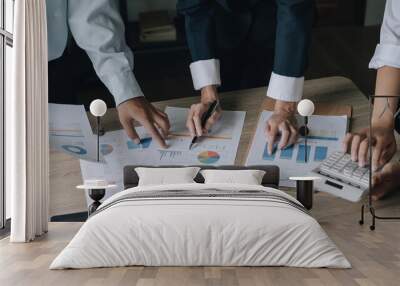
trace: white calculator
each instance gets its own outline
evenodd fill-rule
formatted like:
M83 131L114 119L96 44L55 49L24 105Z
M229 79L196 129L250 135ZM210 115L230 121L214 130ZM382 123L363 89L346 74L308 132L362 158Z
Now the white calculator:
M322 179L314 181L315 190L328 193L341 198L354 202L360 201L367 193L369 189L370 172L368 166L364 167L359 167L357 162L353 162L349 154L342 152L334 152L316 168L311 173L321 178Z

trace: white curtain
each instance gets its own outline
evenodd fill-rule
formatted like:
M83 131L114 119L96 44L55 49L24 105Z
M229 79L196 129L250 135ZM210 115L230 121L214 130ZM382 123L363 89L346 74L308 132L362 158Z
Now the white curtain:
M6 177L7 186L11 191L11 233L10 242L27 242L32 240L46 232L48 228L49 175L48 117L47 46L46 11L45 0L16 0L15 5L14 59L13 82L13 93L11 97L6 99L6 162L7 166Z

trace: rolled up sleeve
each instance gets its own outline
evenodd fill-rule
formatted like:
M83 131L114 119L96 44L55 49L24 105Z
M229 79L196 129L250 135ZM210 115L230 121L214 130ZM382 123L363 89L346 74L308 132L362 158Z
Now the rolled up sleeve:
M104 83L114 97L116 105L135 97L143 96L143 93L133 73L134 60L132 52L126 43L125 38L125 27L117 6L117 1L111 0L68 0L68 22L72 35L79 46L86 51L100 80Z
M400 68L400 1L396 0L387 0L386 5L384 17L381 29L380 38L380 42L377 46L374 54L369 64L369 68L377 69L386 66Z

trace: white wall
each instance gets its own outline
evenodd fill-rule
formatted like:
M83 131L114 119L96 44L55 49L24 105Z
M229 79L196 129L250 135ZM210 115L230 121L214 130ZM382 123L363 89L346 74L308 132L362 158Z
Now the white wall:
M127 0L128 16L129 21L134 21L138 19L138 14L141 12L153 10L167 10L173 13L176 9L176 4L177 0Z
M382 23L384 11L386 0L367 0L366 7L365 21L364 22L365 26L367 26L378 25ZM398 1L400 0L396 0L394 1Z

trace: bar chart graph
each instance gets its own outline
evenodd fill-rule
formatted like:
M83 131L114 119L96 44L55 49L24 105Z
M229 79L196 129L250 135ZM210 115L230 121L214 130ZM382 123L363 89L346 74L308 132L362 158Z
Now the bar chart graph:
M321 162L327 158L328 152L328 147L324 146L316 146L315 149L314 157L314 161L319 162Z
M294 149L294 145L293 145L286 147L287 148L281 150L280 155L280 159L284 159L291 160L293 156Z
M152 141L152 140L151 136L150 138L145 138L141 139L139 144L134 143L132 140L128 140L127 143L128 150L129 149L141 149L139 148L145 149L149 147Z
M329 149L328 146L316 145L307 145L307 150L304 144L292 145L285 148L281 150L277 150L276 143L274 146L272 155L268 153L268 142L263 149L262 159L266 161L272 161L280 159L285 160L294 160L295 158L296 163L306 163L305 158L305 153L307 153L307 162L309 162L311 157L314 162L321 162L327 158Z
M348 125L348 118L344 116L314 115L309 118L308 127L310 132L307 137L307 144L305 144L306 137L299 136L295 144L282 149L275 147L273 153L269 155L265 133L265 124L273 113L270 111L262 111L246 162L246 166L257 165L277 165L280 169L280 186L293 186L294 182L288 179L292 176L306 176L332 153L341 149L341 143L345 136ZM303 118L297 118L299 127L303 122ZM275 140L280 141L280 136L277 136Z
M305 163L309 161L310 154L311 150L311 146L307 146L300 144L302 145L298 145L298 149L296 161L298 163Z

